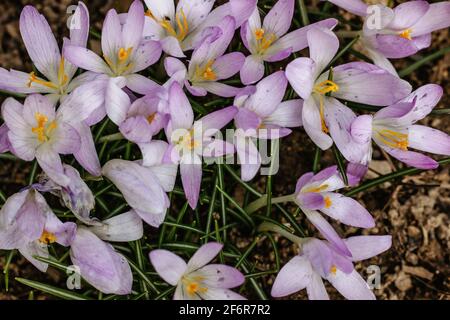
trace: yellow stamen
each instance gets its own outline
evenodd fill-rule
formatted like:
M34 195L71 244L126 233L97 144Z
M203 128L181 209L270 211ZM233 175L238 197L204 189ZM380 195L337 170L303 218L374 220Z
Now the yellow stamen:
M337 268L334 264L330 269L330 273L334 275L336 275L337 269Z
M131 53L133 48L131 47L126 49L124 48L120 48L118 54L118 58L120 62L122 62L126 61L129 57Z
M277 39L276 35L274 33L266 34L265 30L261 28L255 30L254 35L255 33L255 38L257 41L257 49L258 53L263 54Z
M325 208L330 208L332 204L332 202L330 198L330 196L329 198L328 196L324 198L325 206Z
M44 230L40 238L39 239L40 242L44 244L50 244L56 242L57 238L54 234L45 230Z
M265 31L263 30L265 29L260 28L255 30L255 34L256 40L260 40L263 39Z
M412 39L411 35L412 31L411 29L405 29L407 30L403 30L399 35L401 37L408 40L412 40Z
M384 129L385 130L381 130L377 131L378 137L382 142L391 147L400 149L406 151L408 147L408 134L405 134L397 132L392 130Z
M322 96L320 96L319 106L319 110L321 122L321 128L324 133L329 133L329 130L326 124L324 112L324 97Z
M145 16L150 17L148 18L154 19L156 20L153 14L149 8L145 13Z
M156 113L152 113L154 114L149 115L147 118L148 123L151 124L154 120L156 116Z
M315 84L314 91L320 94L324 95L331 92L336 92L339 90L339 86L334 82L330 80L326 80L322 82L316 85Z
M159 21L151 12L147 11L146 15L153 19L158 23L166 30L168 34L176 38L180 41L183 41L189 33L189 28L187 19L183 9L180 9L178 13L176 13L175 20L177 26L177 30L175 30L173 25L172 25L171 21L165 18Z
M37 121L37 126L32 128L31 131L37 135L38 139L41 142L47 142L51 133L57 126L55 121L53 121L49 124L47 126L48 118L44 115L42 114L37 112L35 115L36 123Z
M316 193L321 192L327 189L329 186L328 184L324 184L322 185L321 185L317 187L313 187L309 188L303 192L311 192Z
M47 87L53 89L58 89L58 86L49 81L47 81L40 79L36 76L34 72L31 72L29 76L29 81L27 85L30 88L33 82Z
M178 144L183 146L189 150L192 150L198 147L199 146L199 142L194 139L193 134L193 130L190 130L190 131L180 138L177 143Z
M212 67L215 61L213 60L209 60L203 68L202 68L198 66L196 68L196 78L200 78L201 80L212 81L216 80L217 78L217 76Z
M61 58L58 71L58 79L60 86L64 86L67 82L68 81L68 77L65 73L65 69L64 67L65 63L64 61L64 57L61 57Z
M187 293L192 296L196 295L198 293L205 293L209 290L207 289L209 288L203 287L198 283L200 282L192 281L185 281L186 289Z

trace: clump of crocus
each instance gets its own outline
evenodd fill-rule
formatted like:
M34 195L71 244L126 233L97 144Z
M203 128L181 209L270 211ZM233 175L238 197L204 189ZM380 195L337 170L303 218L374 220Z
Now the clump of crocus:
M169 251L160 249L151 251L149 256L152 264L159 275L169 284L177 287L173 298L176 300L240 300L245 299L240 295L228 289L239 286L244 283L245 278L236 268L221 264L209 264L222 249L224 245L214 242L210 242L200 247L187 263L179 256Z
M397 73L388 58L404 58L415 54L422 49L428 48L431 44L431 32L450 27L450 3L446 1L430 4L426 1L410 1L400 4L393 9L381 4L370 6L360 0L328 0L331 2L351 12L364 18L364 26L361 33L362 37L362 42L368 54L376 64L394 74Z
M258 82L264 75L264 61L271 62L277 62L285 59L293 53L300 51L308 46L306 35L307 31L312 27L317 26L332 29L337 25L337 19L326 19L291 32L287 33L291 25L293 17L295 0L278 0L268 13L264 19L262 24L259 9L255 8L251 16L241 27L241 37L244 44L251 54L246 58L245 63L240 73L241 81L246 85Z
M303 101L299 99L282 102L287 86L287 80L283 71L278 71L260 81L255 87L248 87L237 95L235 99L234 104L239 110L234 119L236 128L235 141L239 162L241 166L241 176L244 181L251 180L257 173L261 165L261 156L254 142L255 139L278 139L288 135L292 132L288 128L301 126L302 123L301 118Z
M338 252L326 241L313 238L298 238L298 244L300 247L300 254L291 259L279 272L272 287L271 294L274 297L281 297L289 295L306 288L309 300L328 300L329 298L322 279L324 279L331 283L336 289L340 293L346 298L352 300L374 300L375 296L366 282L354 268L353 263L359 261L368 259L381 253L387 250L391 247L391 236L356 236L343 240L351 253L351 257L345 256Z
M35 93L48 94L48 98L55 102L80 85L96 77L96 74L83 74L74 78L77 67L67 61L61 53L56 40L48 23L44 17L33 6L26 6L22 11L20 18L20 31L26 48L33 62L37 69L46 79L43 78L34 72L27 73L19 71L13 70L8 71L0 67L0 89L18 93L23 93L28 94ZM77 23L70 28L70 39L64 38L63 51L68 45L78 46L85 49L87 43L89 32L89 12L83 2L80 1L71 19Z
M353 111L341 103L338 99L379 106L389 105L407 96L411 91L411 86L405 81L374 65L361 62L355 62L346 64L333 68L332 72L326 69L339 49L339 40L332 31L326 29L312 28L307 33L310 54L310 58L297 58L286 67L286 76L294 89L304 101L302 116L303 127L315 144L324 150L330 148L334 141L339 149L342 150L347 147L349 138L348 130L350 124L356 117Z
M217 34L220 30L216 23L228 15L235 19L237 29L248 18L255 7L257 0L231 0L211 11L216 0L200 1L186 1L184 0L178 1L176 8L173 0L158 1L148 0L144 0L148 8L145 14L145 25L143 31L144 38L159 41L165 53L175 57L185 57L183 51L195 49L208 34Z
M182 62L174 58L167 58L165 62L167 72L170 77L177 72L183 70L185 75L184 84L191 94L197 96L204 96L209 92L224 97L233 97L238 93L239 89L218 81L227 79L238 73L244 63L244 54L237 52L225 53L234 35L235 29L235 20L230 16L226 16L218 25L221 30L220 35L211 35L205 38L198 48L194 50L187 70Z
M213 112L194 122L194 116L192 108L186 96L178 83L174 82L170 89L170 97L169 106L171 118L167 127L166 134L170 140L170 144L165 158L167 163L173 163L180 164L181 179L186 196L191 207L196 208L200 192L202 173L202 157L215 158L234 153L234 148L232 144L215 137L218 132L232 120L238 111L236 107L229 107Z
M346 149L347 157L360 164L368 165L372 157L372 140L381 148L395 158L410 166L425 169L433 169L438 167L438 163L430 157L414 151L409 151L409 148L441 155L450 155L450 136L443 132L426 126L414 124L429 114L438 103L442 96L443 90L439 85L429 84L421 87L402 100L388 107L382 109L374 115L361 115L353 121L350 128L352 139L351 145Z

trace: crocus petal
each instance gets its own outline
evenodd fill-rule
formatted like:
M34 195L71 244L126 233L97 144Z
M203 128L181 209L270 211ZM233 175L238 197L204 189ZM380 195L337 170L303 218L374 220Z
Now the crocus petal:
M358 15L363 17L366 16L367 12L367 4L366 4L361 0L327 0L330 2L340 7L353 14Z
M344 242L339 236L333 228L322 216L322 215L315 211L307 210L303 210L309 221L317 228L324 238L326 238L330 243L337 251L343 255L351 257L351 253L346 246Z
M23 116L25 120L29 126L36 126L36 114L38 113L43 115L47 117L48 121L53 121L55 118L55 107L48 98L39 94L30 95L25 99L23 111Z
M404 30L409 28L418 22L426 13L429 9L430 6L427 1L411 1L404 3L400 4L394 8L394 19L389 23L388 28L398 30Z
M294 0L278 0L268 13L265 18L263 24L263 28L268 31L273 32L278 38L285 34L290 28L293 16L295 3Z
M253 138L256 134L256 131L260 126L262 123L262 119L254 112L248 109L244 108L239 108L239 110L235 117L235 125L238 129L242 129L243 130L245 135L248 136L253 136Z
M8 130L9 130L5 123L3 123L0 127L0 153L3 153L9 151L10 147L10 143L8 137Z
M309 301L310 300L329 300L329 297L321 277L320 276L320 275L315 272L313 272L311 276L311 278L310 282L306 287Z
M383 54L386 58L390 58L397 59L407 57L413 55L426 45L420 44L426 38L419 38L419 45L416 45L416 37L411 40L401 37L397 35L382 35L376 35L376 49Z
M309 46L310 54L310 58L314 61L316 65L315 73L315 79L320 74L331 61L336 54L339 47L339 41L337 37L333 32L328 29L320 28L311 28L307 33L307 37Z
M406 97L411 91L411 85L405 81L376 66L363 62L354 62L335 67L333 75L333 81L339 85L339 90L333 93L334 97L346 100L367 104L380 106L392 104Z
M172 19L175 15L175 10L174 1L169 0L144 0L145 3L152 13L153 16L160 20L165 19L163 18L168 18Z
M400 149L396 149L379 144L383 149L393 157L406 164L409 166L417 168L426 170L431 169L435 169L440 165L436 161L429 157L420 153L415 152L411 151L405 151Z
M77 19L71 21L70 36L70 44L78 46L86 46L87 44L89 33L89 12L87 6L83 2L79 1L77 8L72 19ZM78 23L78 25L74 25L74 23Z
M305 100L309 98L312 92L316 78L316 64L312 59L308 58L298 58L293 61L287 65L286 70L286 76L289 82L298 95Z
M234 145L231 143L224 141L220 139L214 139L210 142L204 142L204 148L202 153L204 157L208 157L213 158L221 157L225 155L233 154L235 151Z
M121 295L131 293L133 277L130 267L125 257L115 251L112 246L101 240L93 233L85 228L78 228L77 233L71 247L70 254L72 263L80 268L81 276L94 287L104 293L109 294L117 294Z
M277 107L281 102L284 96L287 86L288 81L283 71L278 71L265 78L256 85L256 92L250 96L245 105L249 109L253 111L261 117L265 117L270 115L274 112Z
M207 136L211 136L224 127L233 119L238 112L238 108L234 107L235 106L230 106L214 112L208 114L197 121L196 120L195 127L199 125L203 133Z
M300 192L303 187L313 178L314 174L313 172L309 172L304 174L297 180L295 191L295 193L296 193Z
M271 290L271 297L283 297L292 294L305 288L309 284L311 275L312 273L311 264L305 256L295 256L280 270L275 280Z
M188 263L188 272L192 272L204 266L213 260L223 248L223 244L215 242L209 242L209 243L202 245L195 253L191 258Z
M182 9L184 13L188 22L189 28L192 30L201 24L206 18L214 5L214 1L192 0L180 0L177 6L177 12L180 12Z
M326 278L346 299L353 300L375 300L375 296L364 279L354 270L349 274L344 273L338 269L337 270L335 275L331 274Z
M142 238L143 234L143 224L141 219L134 210L132 210L103 221L102 220L102 224L98 226L93 226L88 229L95 234L101 239L107 241L121 242L125 242L134 241Z
M41 205L44 209L46 215L45 230L55 235L56 239L56 242L66 247L71 245L74 239L76 233L77 227L76 223L71 222L67 222L63 223L51 210L45 201L45 200L40 194L41 201L40 199Z
M368 54L369 57L373 60L374 64L390 73L395 76L398 76L397 72L392 64L383 54L376 50L372 50L366 47Z
M48 247L46 244L41 243L38 241L33 241L20 248L19 247L19 252L30 262L39 270L42 272L46 272L48 268L48 264L38 260L33 257L37 256L45 258L49 258Z
M145 19L144 10L144 6L140 0L135 0L131 5L128 12L125 23L122 28L122 46L125 48L138 48L142 38L143 29L144 25L144 17Z
M107 115L116 125L120 125L126 118L127 111L129 106L131 102L129 97L122 89L126 84L126 79L122 77L118 77L116 78L111 78L107 86L106 91L105 106Z
M181 87L178 83L174 82L171 86L169 90L169 107L171 116L170 123L172 130L181 129L179 128L187 129L191 128L194 118L193 111L188 99L187 98Z
M102 50L103 54L109 58L114 64L117 60L117 55L121 46L122 37L121 36L122 32L122 28L120 20L116 10L110 9L107 13L103 25L102 29L101 42Z
M141 43L137 49L135 53L134 60L134 64L131 72L135 73L143 70L147 68L152 65L159 60L160 56L161 56L162 50L161 46L159 42L149 40Z
M377 255L387 250L391 247L392 243L392 236L389 235L385 236L358 236L350 237L344 240L347 246L352 254L352 261L360 261L368 259Z
M135 143L143 143L150 142L154 133L151 129L150 125L147 119L143 116L137 116L135 117L130 117L120 124L119 129L125 138Z
M70 181L66 175L65 177L64 171L60 157L48 144L43 144L36 150L36 158L40 166L51 179L57 183L62 186L67 186Z
M54 93L55 89L47 87L36 82L30 84L29 80L30 78L30 74L25 72L17 71L12 69L8 71L7 69L0 68L0 88L3 90L12 92L29 94L30 93ZM40 79L39 77L36 78Z
M261 156L255 144L252 140L252 138L247 137L243 134L237 134L235 144L238 157L238 162L241 166L241 177L243 181L249 181L254 178L258 171L261 165Z
M111 71L107 64L97 54L90 50L83 47L69 45L64 47L64 57L70 62L80 68L98 73L109 74Z
M80 146L76 152L74 152L74 156L80 165L92 175L95 176L101 176L101 167L100 163L95 146L95 145L90 127L84 123L78 123L75 127L79 135L80 139Z
M168 142L156 140L149 143L144 144L140 144L139 146L143 155L143 166L149 167L156 166L161 164L165 153L168 148Z
M291 100L283 102L279 104L273 113L264 119L264 123L270 125L277 125L281 127L289 127L289 128L302 126L302 118L303 100L299 99Z
M257 6L257 0L230 0L229 2L230 6L230 10L231 14L235 20L236 24L236 28L238 27L248 19L254 10Z
M321 194L312 192L306 192L304 193L300 192L296 198L296 200L300 206L304 207L308 209L313 210L322 209L325 205L324 198Z
M126 86L131 90L142 95L145 95L153 92L156 90L160 89L160 87L157 83L150 79L139 74L131 74L126 76L127 81Z
M450 26L450 18L449 20L450 12L450 4L446 0L441 2L435 3L430 4L429 9L426 13L416 24L411 27L412 31L412 36L417 36L433 32L434 31L447 28Z
M323 169L313 176L307 184L307 189L320 187L321 192L325 192L334 191L345 187L343 180L338 171L336 165Z
M450 155L450 136L444 132L428 127L420 125L414 125L408 128L408 146L411 148L431 153L443 155Z
M183 188L187 199L191 208L195 209L197 205L199 197L202 175L202 170L201 159L195 154L186 154L181 158L180 167L180 171Z
M200 86L209 92L221 97L230 98L234 97L238 94L241 89L241 88L234 87L223 83L215 82L201 82Z
M72 154L78 152L80 148L81 144L81 138L79 134L75 128L68 124L64 122L59 122L51 137L51 141L53 145L53 149L60 154Z
M202 298L206 300L247 300L244 297L228 289L218 288L208 288L208 292L207 290L206 292L201 294Z
M182 276L187 270L187 266L184 260L178 256L169 251L165 250L158 249L150 252L149 257L152 264L156 271L162 279L168 283L174 286L179 282Z
M313 142L319 147L323 150L327 150L332 146L333 142L331 138L327 134L322 131L322 123L319 110L313 97L311 97L304 101L302 115L302 120L303 126L306 132Z
M242 53L238 52L231 52L233 53L226 54L216 59L212 67L217 76L217 80L227 79L233 76L240 71L245 61L245 57Z
M185 57L185 56L178 40L178 39L172 36L168 36L161 40L160 43L162 47L162 50L169 55L174 57L181 58Z
M26 6L22 11L20 17L20 29L21 35L29 55L37 69L49 79L56 83L58 79L58 73L59 63L61 58L60 51L55 38L49 25L45 18L32 6Z
M218 264L210 264L203 267L194 273L191 273L191 275L198 275L204 277L203 283L208 287L221 288L227 289L232 288L239 286L244 283L245 279L243 274L235 268L226 265Z
M347 225L363 228L371 228L375 226L375 223L373 218L367 210L360 204L355 200L337 193L326 192L322 194L325 199L326 205L320 209L320 211L337 220Z
M255 55L247 56L240 72L240 78L243 84L246 85L252 84L258 82L264 75L264 64L260 57Z

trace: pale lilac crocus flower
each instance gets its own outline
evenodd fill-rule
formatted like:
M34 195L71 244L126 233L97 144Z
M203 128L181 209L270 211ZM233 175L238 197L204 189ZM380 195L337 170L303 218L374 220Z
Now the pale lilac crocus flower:
M0 67L0 89L18 93L30 94L35 93L48 94L49 99L56 102L81 84L93 79L97 75L89 74L83 74L74 78L77 68L61 55L57 42L47 21L33 6L26 6L22 11L20 18L20 31L26 48L32 61L38 70L45 78L43 78L34 72L29 73L13 70L8 71ZM83 2L79 2L76 10L71 18L75 23L71 25L70 34L70 39L64 38L63 51L68 45L73 45L85 48L87 43L89 32L89 12Z
M187 263L179 256L169 251L160 249L151 251L149 255L150 260L156 271L165 281L176 288L174 296L174 300L243 300L246 298L228 289L240 286L245 280L243 274L235 268L222 264L209 264L222 249L224 245L214 242L210 242L200 247Z
M194 122L194 116L192 108L187 98L180 85L176 81L171 86L169 94L170 96L169 106L171 118L166 129L166 135L169 139L170 145L166 155L165 156L166 162L180 164L181 179L186 197L191 207L196 208L200 192L202 173L202 157L215 158L234 153L234 147L232 144L215 137L216 134L233 119L237 112L237 108L233 106L229 107L213 112Z
M234 104L239 110L235 117L234 122L237 129L235 136L235 144L240 165L241 165L241 176L244 181L249 181L255 176L261 165L261 156L254 142L255 139L278 139L288 135L292 132L288 128L301 126L302 122L301 118L303 102L301 99L291 100L282 102L287 86L287 80L283 71L278 71L260 81L255 87L248 87L240 92L235 99Z
M190 93L195 96L204 96L209 92L222 97L234 97L240 89L218 82L227 79L235 75L243 67L245 56L239 52L225 53L234 35L235 29L235 20L230 16L226 16L218 25L221 31L219 36L208 36L193 53L187 70L183 63L177 59L173 58L166 58L165 63L169 77L183 70L185 75L184 84Z
M343 240L351 253L351 257L345 256L338 252L326 241L313 238L308 238L298 239L298 243L300 247L300 254L291 259L279 272L272 287L271 294L274 297L283 297L297 292L306 288L309 300L328 300L329 298L322 279L327 280L341 294L347 299L352 300L374 300L375 296L367 283L355 269L353 263L359 261L368 259L377 255L391 248L392 240L391 236L354 236Z
M333 69L333 76L331 80L329 71L325 69L338 51L339 45L338 37L331 31L326 29L312 28L307 33L310 54L310 58L297 58L286 67L286 76L293 88L304 100L302 116L303 126L305 130L314 143L323 150L330 148L334 141L339 149L343 148L349 138L347 133L349 124L356 118L355 113L337 99L378 106L384 106L389 105L407 96L411 91L411 86L405 81L374 65L362 62L354 62L338 66Z
M415 54L419 51L430 46L431 42L431 32L450 27L450 3L446 1L430 4L426 1L408 1L399 5L393 9L380 4L372 6L369 6L360 0L328 0L346 10L364 18L364 26L362 32L362 43L367 50L368 54L375 64L396 75L396 71L388 59L404 58Z
M142 161L129 161L117 159L111 160L105 164L102 170L104 176L111 180L116 187L120 190L127 202L142 219L151 226L158 227L164 220L167 209L170 205L169 199L166 193L173 190L176 178L177 170L177 166L174 164L163 163L163 158L168 148L168 143L161 141L152 141L152 142L140 145L144 156Z
M434 169L438 167L438 163L431 158L420 153L407 150L410 148L436 154L450 156L450 136L443 132L426 126L414 124L422 119L432 111L442 97L443 90L439 85L429 84L421 87L402 100L388 107L382 109L374 115L361 115L351 123L350 129L352 140L348 147L343 150L353 161L367 166L372 158L372 140L381 148L398 160L410 166L422 169Z
M316 26L331 29L335 27L337 23L337 19L327 19L287 33L291 25L293 17L295 0L278 0L265 17L262 24L259 9L256 7L247 22L244 23L241 28L241 37L244 44L251 54L246 58L245 63L240 73L241 81L246 85L254 83L260 80L264 75L264 61L273 62L284 60L292 54L301 50L308 46L306 35L307 31L312 27Z
M349 257L351 253L337 233L320 212L347 225L364 228L370 228L375 226L374 219L370 214L360 203L353 199L334 192L346 186L336 166L332 166L325 169L316 174L310 172L303 175L298 179L296 187L294 200L305 214L309 221L313 224L338 252Z
M40 256L48 259L48 245L55 242L64 246L71 245L75 236L76 228L76 224L71 222L62 223L51 210L44 198L39 192L32 187L30 187L20 192L15 194L8 198L0 211L0 249L7 250L18 249L20 253L36 267L41 271L46 272L48 265L34 258L34 256Z
M207 36L219 32L217 25L224 17L231 16L236 20L236 29L248 18L253 10L256 6L256 0L231 0L225 4L218 7L211 12L211 11L216 0L180 0L175 8L174 0L145 0L148 9L145 15L145 23L143 33L144 39L155 40L160 42L164 52L171 56L180 58L185 57L183 51L195 49L203 40Z
M108 12L103 25L101 42L103 59L92 51L83 47L74 45L65 46L64 54L69 61L80 68L109 76L109 81L106 85L105 98L106 113L113 122L118 125L124 121L126 116L126 110L130 103L130 98L122 88L126 87L134 91L135 86L138 90L143 86L158 88L157 84L151 80L136 73L145 69L157 61L161 54L161 46L157 41L142 40L142 32L144 24L144 7L140 0L135 0L131 5L124 24L122 24L116 11L112 9Z

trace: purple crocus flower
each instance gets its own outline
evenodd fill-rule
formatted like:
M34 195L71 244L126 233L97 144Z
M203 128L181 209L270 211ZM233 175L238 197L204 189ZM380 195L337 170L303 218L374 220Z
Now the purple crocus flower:
M0 249L7 250L18 249L22 255L41 271L46 272L48 265L35 259L34 256L49 257L47 245L56 242L64 246L69 246L72 242L74 238L76 229L76 224L71 222L62 223L51 210L44 198L40 193L33 188L28 188L9 197L0 211Z
M210 242L200 247L187 263L179 256L169 251L160 249L151 251L149 255L150 260L156 271L165 281L176 288L174 296L174 300L243 300L246 298L228 289L240 286L245 280L244 275L235 268L221 264L209 264L222 249L224 245L214 242Z
M287 80L283 71L278 71L260 81L255 87L248 87L235 97L234 105L238 107L239 111L235 117L235 124L236 128L235 141L239 162L241 165L241 176L244 181L249 181L255 176L261 165L261 157L257 148L253 140L258 138L263 139L278 139L286 136L291 133L290 127L297 127L302 125L301 117L303 101L299 99L282 102L287 86Z
M96 77L96 75L90 74L84 74L73 78L78 68L64 59L64 55L61 55L57 42L47 21L33 6L25 6L20 17L20 31L26 48L34 64L40 73L46 77L46 79L40 77L34 72L29 73L13 70L8 71L0 67L0 89L18 93L22 93L26 94L37 93L48 94L49 99L56 102L81 84ZM69 45L73 45L85 48L87 43L89 31L89 12L83 2L79 2L72 19L76 20L78 25L70 29L70 39L64 39L63 50Z
M218 7L211 12L211 11L216 0L179 0L175 9L174 0L145 0L148 9L146 13L145 24L143 32L144 39L160 41L163 51L169 55L180 58L185 57L183 51L195 49L203 40L207 36L219 32L217 25L224 17L229 16L233 17L236 23L235 28L237 28L248 18L255 7L257 0L231 0L225 4Z
M194 116L192 108L187 98L180 85L176 81L171 86L169 94L170 96L169 106L171 118L166 130L166 136L169 137L170 144L165 157L167 163L173 163L180 164L181 177L184 190L189 203L193 209L197 206L200 191L202 172L202 157L214 158L229 154L234 153L234 149L233 145L220 139L214 137L218 132L232 120L238 111L236 107L232 106L213 112L194 122Z
M129 96L122 90L125 86L134 91L135 86L138 90L143 86L158 88L157 84L151 80L136 73L145 69L157 61L161 54L161 47L158 42L149 40L144 41L141 36L144 25L144 8L141 0L135 0L131 5L124 24L122 24L116 11L112 8L108 13L103 24L102 35L102 45L103 59L92 51L78 45L70 45L65 47L64 54L69 61L80 68L100 74L104 74L110 77L109 81L106 86L105 101L106 112L112 121L118 125L125 120L126 110L130 102Z
M181 61L170 57L165 60L166 70L170 76L183 70L185 75L184 84L191 94L197 96L204 96L209 92L222 97L234 97L240 89L218 82L218 81L227 79L238 73L244 63L245 56L239 52L235 52L224 54L228 47L234 35L235 27L235 20L230 16L226 16L219 24L222 33L218 36L212 36L206 37L202 43L193 53L187 69Z
M355 119L350 126L352 141L343 151L349 159L356 163L368 165L372 157L372 140L381 148L395 158L410 166L423 169L433 169L438 167L438 163L427 155L407 150L410 148L441 155L450 155L450 136L443 132L421 125L414 124L430 113L442 97L443 90L439 85L429 84L421 87L402 100L388 107L382 109L374 115L362 115Z
M399 5L393 9L380 4L372 7L370 7L360 0L328 0L331 2L355 14L365 18L364 26L362 34L362 41L367 51L369 56L373 59L374 63L396 75L395 69L387 58L404 58L415 54L419 51L430 46L431 42L431 32L450 27L450 3L446 1L430 4L426 1L408 1Z
M286 67L286 76L294 89L304 101L302 115L303 127L313 142L323 150L330 148L334 141L339 149L343 148L348 138L347 129L356 116L353 111L340 102L336 98L365 104L383 106L391 104L407 96L411 91L411 86L405 81L374 65L361 62L354 62L338 66L333 69L333 78L329 79L330 75L326 68L335 55L339 47L339 42L335 34L328 29L311 28L307 34L310 53L310 58L297 58Z
M319 211L347 225L364 228L370 228L375 226L374 219L366 209L354 199L342 195L334 192L346 186L336 166L332 166L325 169L316 174L310 172L303 175L298 179L295 192L295 201L305 214L309 221L313 224L338 252L344 255L350 256L351 254L345 244L333 228L328 222L318 211Z
M337 19L327 19L307 26L288 33L293 17L295 0L278 0L265 17L262 25L259 10L257 6L246 23L241 26L241 37L244 44L251 54L246 58L245 63L240 73L241 81L246 85L254 83L260 80L264 75L264 61L271 62L281 61L289 57L292 53L300 51L308 46L306 34L311 27L316 26L332 29L337 25Z
M102 170L104 176L111 180L116 187L121 191L126 201L145 222L157 228L165 219L166 211L170 204L169 199L166 193L172 191L175 183L177 166L173 164L162 164L163 158L168 148L168 144L162 141L154 141L141 145L144 156L144 161L129 161L117 159L112 160L106 163Z
M346 298L352 300L374 300L375 296L364 279L359 274L354 268L353 262L365 260L377 255L387 250L391 247L391 236L354 236L344 240L352 255L351 258L342 255L338 252L326 241L313 238L298 239L301 251L299 255L293 258L281 269L276 278L272 288L271 295L274 297L281 297L289 295L306 288L308 296L310 300L328 300L329 298L322 279L326 279Z
M115 294L122 295L131 293L133 281L133 276L129 265L125 257L116 251L110 244L104 241L121 242L126 242L138 240L143 236L143 226L142 221L138 215L132 210L103 221L99 224L89 227L83 226L79 226L76 233L70 248L70 255L72 263L79 268L80 275L91 285L100 291L107 294Z

